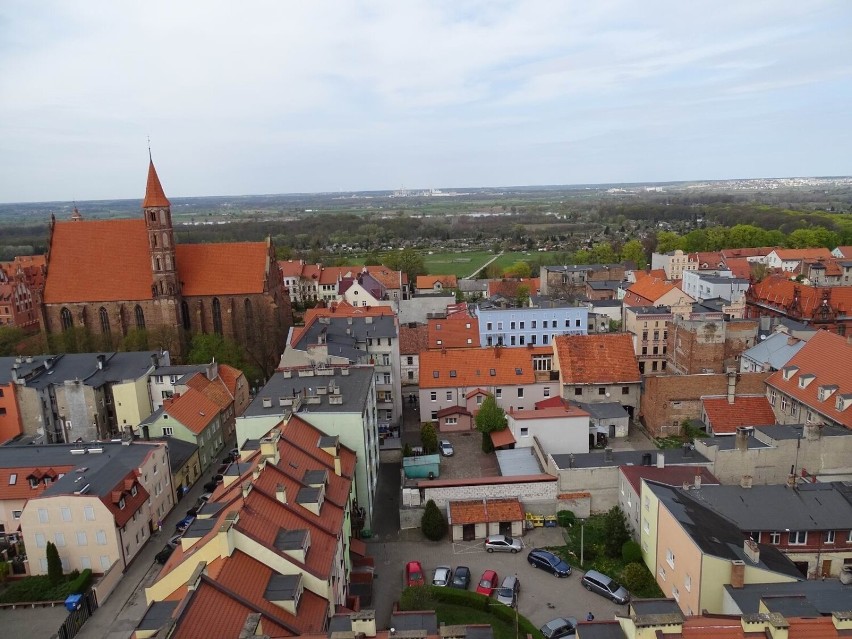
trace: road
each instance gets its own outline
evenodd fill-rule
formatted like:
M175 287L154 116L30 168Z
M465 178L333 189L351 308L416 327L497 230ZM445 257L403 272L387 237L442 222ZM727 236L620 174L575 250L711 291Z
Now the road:
M481 271L485 269L492 263L505 253L502 251L496 255L468 276L461 279L475 279L475 276Z

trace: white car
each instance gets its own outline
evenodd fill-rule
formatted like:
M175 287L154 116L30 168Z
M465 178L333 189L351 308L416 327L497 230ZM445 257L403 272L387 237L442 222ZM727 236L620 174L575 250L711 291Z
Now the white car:
M447 566L440 566L435 569L432 584L433 586L446 587L452 582L452 569Z
M447 440L441 440L439 445L440 449L442 455L448 457L454 455L454 450L453 446L451 442Z

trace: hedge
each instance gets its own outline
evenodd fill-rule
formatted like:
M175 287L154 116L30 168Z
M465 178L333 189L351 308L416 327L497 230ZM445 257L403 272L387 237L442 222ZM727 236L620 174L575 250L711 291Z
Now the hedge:
M92 573L90 569L86 569L81 573L73 572L68 576L68 580L58 585L51 584L47 575L41 575L28 577L12 582L0 597L0 603L36 602L41 601L63 601L68 595L84 592L92 582Z

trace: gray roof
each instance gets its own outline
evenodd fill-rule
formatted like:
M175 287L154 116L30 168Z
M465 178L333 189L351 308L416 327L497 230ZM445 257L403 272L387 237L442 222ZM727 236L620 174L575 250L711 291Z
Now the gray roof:
M459 290L466 293L475 292L486 292L488 287L488 280L481 280L461 279L457 281Z
M205 373L209 365L205 364L199 365L176 365L157 367L152 373L152 375L161 376L171 376L173 375L182 376L188 373L193 373L198 372Z
M673 599L633 599L630 603L630 609L637 615L641 616L648 615L671 614L682 614L678 603Z
M72 466L76 469L67 473L52 483L42 494L48 496L72 494L89 484L88 493L100 496L108 495L129 472L139 467L147 456L159 442L147 442L136 441L127 445L120 442L113 442L78 444L55 444L35 446L0 446L0 468L40 468L45 469L55 466ZM82 450L86 453L71 453Z
M26 387L42 389L52 385L59 385L67 381L79 380L88 386L97 388L106 384L139 379L153 369L152 356L159 356L160 352L152 351L137 352L89 353L67 354L42 358L39 369L33 368L33 376L26 381ZM97 364L99 355L104 357L104 368L100 369ZM14 358L2 358L6 361L10 360L14 362ZM20 377L22 368L17 370ZM34 357L33 364L37 363Z
M48 355L44 356L24 357L0 357L0 384L5 385L9 384L12 380L12 370L15 368L18 378L26 378L38 372L38 370L44 366L44 361L51 360L56 356Z
M782 333L774 333L765 339L743 352L742 356L762 364L767 363L773 370L780 370L807 343L802 340L798 340ZM792 338L794 344L789 343Z
M567 272L588 271L592 271L608 269L621 267L621 264L587 264L585 265L541 266L541 268L547 271L554 272Z
M585 283L593 290L616 290L622 285L622 280L592 280Z
M749 280L742 278L728 277L713 275L698 274L699 279L710 284L748 284Z
M348 366L349 375L343 375L339 367L334 367L334 374L329 376L321 376L299 377L297 371L293 371L291 377L285 377L283 371L276 372L259 392L244 413L242 417L248 417L286 415L291 407L280 405L279 398L290 398L303 393L307 396L315 395L320 399L319 403L310 404L303 401L298 412L361 413L365 406L374 371L373 366ZM327 386L332 379L339 389L343 404L330 404L328 400L329 395L316 395L316 390L319 385ZM271 399L271 406L263 407L263 399Z
M738 485L709 485L689 492L690 497L729 519L742 530L748 531L771 530L796 530L815 531L848 529L852 520L852 506L832 483L803 483L793 490L784 484L768 485L756 485L751 488L743 488Z
M263 597L269 601L287 601L294 600L298 588L301 581L301 574L285 575L273 572L270 576Z
M732 435L721 435L702 438L700 441L708 446L716 446L720 450L732 450L736 448L736 438ZM771 448L772 446L763 442L755 437L748 437L748 449ZM762 430L762 427L756 427L755 430ZM775 428L774 425L768 428Z
M532 448L526 447L512 449L494 451L496 454L501 476L511 476L534 475L541 474L542 470L536 457L534 456Z
M586 403L576 402L577 406L589 413L592 418L597 419L616 419L628 417L628 414L620 402Z
M198 539L202 538L208 533L218 526L218 518L210 516L212 517L199 518L195 518L183 534L187 539ZM208 514L206 510L204 514Z
M662 453L666 465L676 464L681 465L698 465L708 463L708 459L696 451L682 448L675 448L663 450L654 449L633 451L627 450L612 451L612 461L605 461L605 451L598 451L589 453L571 454L555 454L551 456L559 469L579 468L617 467L623 465L642 465L643 455L650 454L651 464L656 465L658 457Z
M562 298L557 298L550 296L534 295L530 297L531 303L533 308L557 308L576 307L576 302L575 301Z
M804 438L804 425L800 424L775 424L777 425L755 427L756 430L775 440L787 440ZM840 426L828 425L823 425L819 427L820 438L852 436L852 430ZM749 446L751 447L753 439L749 439Z
M623 300L613 299L611 300L590 300L588 303L594 308L600 308L623 307Z
M390 626L397 631L402 631L425 630L429 636L438 634L437 617L435 611L425 611L421 612L417 611L394 612L391 617L391 622Z
M154 441L163 442L168 445L170 462L172 473L179 471L187 462L198 449L197 444L188 442L172 437L159 437L151 439Z
M702 491L685 491L646 480L646 484L662 502L691 538L705 554L728 560L744 561L748 565L754 565L745 553L744 544L744 535L737 525L712 510L693 498L693 493ZM761 568L799 579L804 579L801 573L787 556L780 552L776 547L764 544L758 544L759 554L757 565Z
M829 579L824 581L820 580L813 580L785 583L770 583L745 585L740 588L734 588L730 585L724 586L728 594L743 614L753 614L759 612L760 600L778 597L786 599L790 597L804 597L821 615L828 615L833 612L849 610L850 604L850 597L852 597L852 586L842 584L838 579Z
M637 315L671 315L671 306L631 306L629 310Z
M384 315L376 317L327 317L319 318L315 321L303 332L294 348L298 350L306 350L308 346L318 344L324 335L329 354L348 357L353 363L368 355L365 351L356 349L354 344L366 342L368 338L378 338L397 337L397 329L395 323L395 317L391 315Z
M624 639L625 636L618 621L596 621L590 623L582 622L578 623L578 628L583 639Z
M141 621L136 627L137 630L156 630L166 625L171 618L173 613L179 604L179 601L164 601L160 602L155 602L150 605Z

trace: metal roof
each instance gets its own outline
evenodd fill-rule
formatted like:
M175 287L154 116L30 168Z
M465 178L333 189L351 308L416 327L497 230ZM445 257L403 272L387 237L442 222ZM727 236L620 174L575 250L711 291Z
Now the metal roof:
M285 416L291 407L280 405L279 398L289 398L302 393L319 396L320 402L315 404L302 403L299 412L306 413L320 412L339 413L361 412L366 404L368 391L372 382L374 370L372 366L348 367L349 374L343 375L340 368L334 368L334 375L299 377L297 371L293 371L291 377L285 377L283 372L276 372L259 392L243 414L243 417L270 416ZM327 385L332 380L340 390L341 404L330 404L328 400L329 395L316 395L316 388L321 385ZM264 399L271 400L271 406L264 407Z
M533 452L532 448L527 447L504 450L496 450L496 454L501 476L510 476L533 475L539 474L543 472Z

